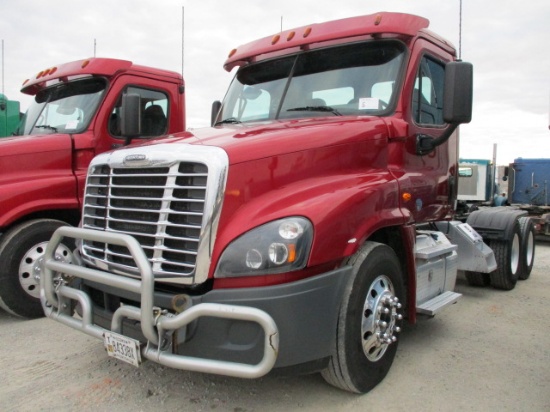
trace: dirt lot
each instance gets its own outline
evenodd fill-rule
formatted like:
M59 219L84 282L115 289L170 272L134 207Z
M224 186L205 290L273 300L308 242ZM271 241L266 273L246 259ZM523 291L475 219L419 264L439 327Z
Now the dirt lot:
M0 411L63 411L68 410L91 411L253 411L360 411L371 410L404 411L550 411L550 243L538 243L535 267L529 280L520 282L512 292L469 287L461 276L457 283L457 290L464 296L456 305L432 319L422 321L405 329L393 367L384 381L369 394L359 396L340 391L327 385L319 375L290 377L270 376L251 381L173 370L148 362L138 369L107 357L101 342L48 319L25 321L11 317L0 310Z

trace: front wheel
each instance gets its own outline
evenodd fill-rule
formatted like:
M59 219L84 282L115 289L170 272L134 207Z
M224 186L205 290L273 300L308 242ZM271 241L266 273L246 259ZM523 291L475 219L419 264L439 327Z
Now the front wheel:
M13 315L28 318L37 318L45 315L40 302L40 282L42 262L48 242L56 229L67 224L61 221L46 219L39 219L26 222L9 230L2 238L0 244L0 307ZM55 259L71 264L73 257L74 241L66 238L58 247L55 254Z
M401 269L399 261L393 249L383 244L368 242L354 257L351 262L353 269L345 291L339 314L337 337L329 365L322 373L325 380L334 386L351 392L364 393L375 387L387 374L395 356L403 317L402 312L405 296Z

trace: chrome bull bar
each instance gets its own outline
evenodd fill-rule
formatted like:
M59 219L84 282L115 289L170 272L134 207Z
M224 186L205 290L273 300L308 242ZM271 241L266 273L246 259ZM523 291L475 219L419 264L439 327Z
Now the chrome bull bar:
M155 362L172 368L246 378L256 378L267 374L273 367L277 358L279 347L279 338L278 329L272 317L264 311L251 307L224 304L202 303L193 306L176 315L165 313L154 307L154 278L151 266L137 240L129 235L70 227L62 227L56 230L48 244L45 254L41 279L41 300L46 316L101 340L108 330L93 323L93 304L89 295L83 291L68 286L55 274L63 274L70 277L75 277L139 294L141 298L141 307L126 305L120 307L115 311L111 323L111 332L121 333L123 319L136 320L140 322L142 332L148 343L141 347L142 356ZM260 362L255 365L178 355L162 348L164 334L184 327L202 316L250 321L259 324L264 331L264 354ZM127 247L140 271L141 279L134 279L82 266L80 259L76 256L75 265L55 260L55 251L64 238L70 238L101 242ZM80 319L73 316L68 300L78 301L81 307L82 314Z

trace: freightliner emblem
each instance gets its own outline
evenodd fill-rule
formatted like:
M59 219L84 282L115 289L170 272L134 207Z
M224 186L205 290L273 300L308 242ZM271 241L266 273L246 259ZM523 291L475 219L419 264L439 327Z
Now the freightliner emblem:
M135 165L138 163L143 163L147 164L148 163L147 158L145 154L129 154L131 155L127 155L122 162L126 165Z

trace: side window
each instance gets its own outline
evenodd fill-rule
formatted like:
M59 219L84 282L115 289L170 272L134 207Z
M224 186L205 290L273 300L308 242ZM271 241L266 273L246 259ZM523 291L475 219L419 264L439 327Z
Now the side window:
M443 114L443 98L445 71L443 65L425 56L422 60L419 71L416 78L412 99L412 112L414 121L419 124L424 125L444 125Z
M158 91L130 86L125 89L123 93L139 94L141 97L141 136L159 136L167 133L167 116L169 108L168 97L165 93ZM121 137L120 122L122 95L118 101L111 114L109 121L109 130L110 134L116 137Z

